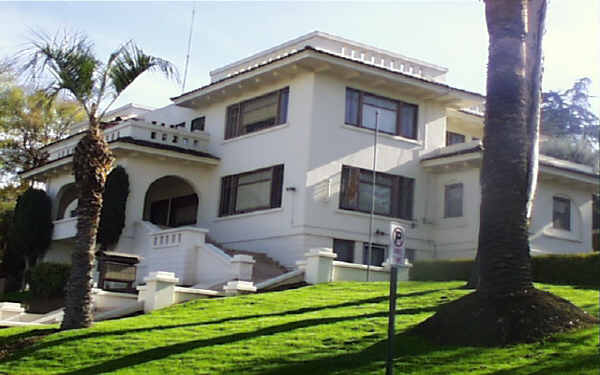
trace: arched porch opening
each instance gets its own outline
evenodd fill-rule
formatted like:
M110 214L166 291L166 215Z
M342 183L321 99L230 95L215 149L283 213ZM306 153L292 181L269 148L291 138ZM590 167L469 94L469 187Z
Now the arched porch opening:
M78 195L75 183L71 183L62 187L58 192L56 201L57 203L56 220L59 220L67 218L76 217L77 215L76 210L78 202Z
M176 227L197 224L198 205L199 199L191 184L186 181L182 178L175 176L165 176L154 181L149 187L146 193L143 216L144 220L163 227Z

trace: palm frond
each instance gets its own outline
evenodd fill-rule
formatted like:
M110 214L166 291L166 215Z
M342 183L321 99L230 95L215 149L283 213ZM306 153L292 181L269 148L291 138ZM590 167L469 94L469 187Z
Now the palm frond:
M176 67L168 61L151 55L145 54L142 49L137 46L132 40L123 46L117 53L113 66L110 67L108 75L111 80L111 85L116 95L118 95L130 85L138 76L147 71L163 73L168 79L174 79L179 83L179 77Z
M53 37L37 32L36 38L31 41L31 47L24 52L28 58L22 69L22 73L28 73L31 79L36 80L46 77L50 82L49 86L55 91L67 90L89 111L93 105L91 98L94 91L95 76L101 65L94 55L93 45L84 34L64 32L56 33Z

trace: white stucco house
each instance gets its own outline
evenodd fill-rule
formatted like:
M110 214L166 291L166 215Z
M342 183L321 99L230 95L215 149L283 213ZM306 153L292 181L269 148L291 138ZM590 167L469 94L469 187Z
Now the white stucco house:
M108 254L116 258L132 256L139 260L134 283L140 283L150 271L174 271L182 284L212 287L233 278L236 271L226 267L236 254L253 255L257 264L264 260L264 278L296 269L310 249L321 248L335 253L339 262L366 264L374 145L375 112L380 132L377 140L375 220L373 230L374 246L370 263L378 267L386 260L389 222L397 221L408 227L408 259L473 258L477 244L480 196L479 175L484 127L481 111L485 98L479 94L449 86L446 82L447 68L320 32L313 32L210 72L211 83L173 98L171 105L156 110L132 104L113 111L104 132L117 161L128 172L130 181L126 226L117 246ZM598 170L541 155L540 174L531 227L532 254L589 252L592 248L592 195L598 188ZM44 182L54 202L54 240L46 256L47 261L69 262L75 234L75 197L71 170L72 152L86 124L78 124L69 137L46 147L50 157L46 165L22 173L22 177ZM123 271L115 265L111 272Z

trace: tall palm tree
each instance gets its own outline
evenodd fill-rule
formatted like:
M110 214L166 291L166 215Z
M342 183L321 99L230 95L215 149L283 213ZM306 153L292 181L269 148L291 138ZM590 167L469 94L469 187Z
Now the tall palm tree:
M529 239L529 220L537 176L538 143L541 85L541 42L544 24L546 0L512 0L506 1L486 0L486 18L490 42L489 50L483 162L480 175L482 194L480 217L479 248L480 280L478 289L481 293L502 296L521 292L532 287Z
M27 61L22 70L35 80L48 80L48 90L57 95L62 92L71 96L80 103L86 112L89 123L89 129L74 149L73 162L73 171L79 196L76 244L72 257L72 269L66 292L65 313L61 329L69 329L87 327L92 323L91 295L92 273L96 243L96 237L106 176L112 165L113 157L103 136L99 123L120 94L141 74L148 71L154 71L162 73L168 77L177 79L177 72L173 64L163 59L147 54L132 41L126 43L110 54L106 63L102 63L95 55L92 42L83 34L61 32L52 37L40 33L26 51Z
M549 334L597 323L596 319L564 300L549 293L533 288L529 242L529 221L537 179L539 118L540 118L541 44L544 28L546 0L485 0L489 40L489 53L483 160L480 179L482 193L478 255L479 268L479 283L476 292L442 306L436 314L418 326L415 331L441 343L476 345L504 345L517 342L538 340Z

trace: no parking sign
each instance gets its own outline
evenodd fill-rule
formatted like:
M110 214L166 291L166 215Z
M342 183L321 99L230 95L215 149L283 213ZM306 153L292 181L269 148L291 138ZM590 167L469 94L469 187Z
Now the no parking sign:
M390 261L391 265L404 265L405 252L406 232L404 227L398 223L392 222L390 224Z

